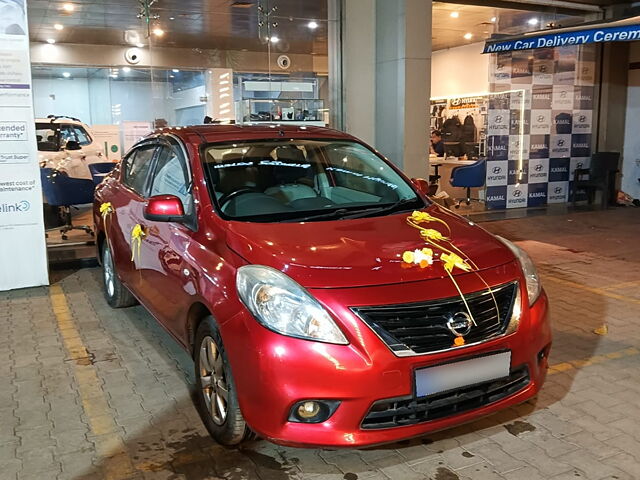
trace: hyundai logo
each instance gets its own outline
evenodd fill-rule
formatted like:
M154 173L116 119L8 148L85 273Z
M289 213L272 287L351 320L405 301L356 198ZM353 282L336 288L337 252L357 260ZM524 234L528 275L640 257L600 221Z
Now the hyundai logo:
M560 97L562 98L566 98L567 96L567 92L568 91L564 90L560 92Z
M514 196L512 197L520 197L522 195L522 191L517 189L515 190L514 190L512 195Z
M497 166L493 167L493 170L492 170L495 175L496 173L496 175L501 173L501 167Z
M580 115L579 118L579 122L583 123L586 122L587 117L584 115Z
M583 168L583 163L581 162L577 162L576 164L576 168L579 169Z
M557 144L558 147L561 147L565 145L565 140L563 139L558 139Z
M543 170L543 165L540 163L535 165L534 170L538 172Z
M495 118L495 122L498 123L502 123L503 119L503 116L501 115L497 115Z
M458 312L450 316L446 324L448 329L457 337L462 337L468 334L472 328L473 322L471 318L467 313L463 312Z
M539 66L539 72L542 73L546 73L547 71L547 65L542 64L542 65Z
M554 193L557 194L561 194L563 189L561 188L563 187L558 186L556 188L555 186Z
M541 123L545 121L545 116L543 115L538 115L537 118L538 123Z

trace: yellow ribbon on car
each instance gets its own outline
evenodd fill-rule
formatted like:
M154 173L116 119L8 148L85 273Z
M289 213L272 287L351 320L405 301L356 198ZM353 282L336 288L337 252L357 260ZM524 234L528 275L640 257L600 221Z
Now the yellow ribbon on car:
M467 272L474 272L487 288L493 299L497 314L499 315L499 308L493 292L491 288L479 273L479 269L475 263L457 247L453 243L451 239L451 229L445 221L426 212L414 211L407 219L408 224L419 231L420 236L430 248L424 248L411 251L405 251L402 255L403 262L412 266L417 265L421 268L426 268L432 266L437 254L444 270L454 285L464 304L472 323L477 326L475 319L466 299L453 274L454 269L458 269ZM425 224L442 224L446 229L446 234L435 228L427 228ZM457 337L454 346L464 346L464 340ZM434 225L428 227L436 227Z
M135 263L136 251L138 259L140 256L141 243L146 234L140 224L136 224L132 230L131 235L131 246L132 254L131 261Z
M111 202L105 202L100 205L100 209L99 210L102 217L104 223L106 224L107 219L111 213L113 213L114 210L112 205Z

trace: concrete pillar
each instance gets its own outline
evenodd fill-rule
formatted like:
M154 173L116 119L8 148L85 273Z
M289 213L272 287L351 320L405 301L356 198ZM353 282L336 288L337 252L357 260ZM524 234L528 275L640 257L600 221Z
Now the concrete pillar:
M426 177L428 173L429 109L431 49L431 0L341 0L342 48L342 90L344 130L370 143L410 176Z

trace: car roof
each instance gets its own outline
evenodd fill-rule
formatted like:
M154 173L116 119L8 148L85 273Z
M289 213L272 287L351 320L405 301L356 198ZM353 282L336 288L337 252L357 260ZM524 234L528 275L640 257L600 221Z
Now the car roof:
M261 139L286 138L313 138L351 139L355 138L343 132L330 128L313 126L274 124L231 124L197 125L182 127L166 127L155 130L150 136L165 134L172 134L192 143L212 143L237 140L237 141Z
M48 118L50 117L44 118L36 118L35 121L37 123L48 123L61 124L65 124L86 125L81 121L72 117L58 116L60 117Z

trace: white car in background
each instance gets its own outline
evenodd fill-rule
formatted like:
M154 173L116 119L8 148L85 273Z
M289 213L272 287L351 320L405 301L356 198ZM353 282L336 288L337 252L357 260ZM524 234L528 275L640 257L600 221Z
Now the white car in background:
M78 119L72 117L56 116L50 116L46 118L36 119L36 134L39 157L39 163L42 168L51 168L65 172L70 177L77 178L92 179L88 164L106 161L100 145L96 143L89 127Z

